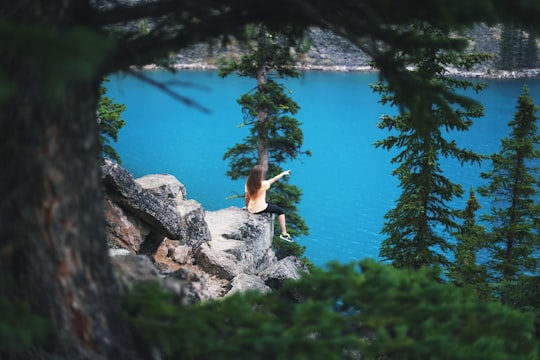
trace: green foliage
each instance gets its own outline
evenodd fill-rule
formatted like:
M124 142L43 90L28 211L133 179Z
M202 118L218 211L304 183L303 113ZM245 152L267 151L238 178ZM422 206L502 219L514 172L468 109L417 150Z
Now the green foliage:
M339 297L335 299L341 305L341 309L354 318L356 325L372 330L373 338L362 348L368 359L383 358L416 359L432 358L441 359L483 359L524 357L534 355L537 345L532 337L532 320L530 316L521 314L497 303L481 301L470 291L434 281L440 275L436 271L424 268L417 271L397 269L370 261L364 261L360 263L363 275L356 275L352 266L346 267L334 264L325 282L311 287ZM313 274L312 278L316 279L320 274Z
M164 353L166 359L259 359L263 358L272 359L339 359L342 344L351 339L342 338L339 326L335 326L340 320L340 316L332 315L330 306L323 302L307 302L298 307L277 293L266 295L250 292L229 296L221 300L207 302L190 306L182 306L173 302L171 295L163 292L157 287L138 287L126 299L126 307L128 316L134 325L139 328L145 338L158 346Z
M112 48L112 42L84 28L76 27L69 30L34 24L12 22L5 19L0 19L0 41L5 60L14 61L19 69L29 68L33 69L37 68L41 77L34 79L34 86L41 92L41 96L53 105L62 100L67 82L91 79L95 74ZM12 82L10 71L16 71L3 66L0 70L0 99L17 91L27 91L28 89L22 89Z
M518 275L515 281L514 281L505 285L506 298L512 301L511 306L525 313L531 314L535 319L535 335L538 342L540 343L540 275L522 274L524 275Z
M417 51L415 55L410 57L399 56L399 60L407 62L415 67L413 71L419 79L432 85L435 90L432 95L423 96L418 98L413 116L412 109L400 108L400 114L395 116L383 115L377 127L393 133L386 138L376 142L375 146L388 150L397 149L397 154L391 161L399 166L392 172L399 180L402 191L396 206L385 215L385 223L381 232L389 236L383 241L380 252L381 257L390 260L397 267L419 268L423 266L445 266L449 263L445 254L453 250L447 239L437 228L442 228L447 234L457 230L456 213L446 205L454 198L462 196L463 191L460 185L452 182L443 175L439 161L439 157L451 157L462 163L480 163L481 156L471 151L458 147L455 141L447 141L443 135L443 131L467 131L472 124L474 119L483 116L483 107L456 92L463 90L481 91L485 84L445 76L447 66L454 66L461 69L468 69L487 58L484 54L465 54L459 51L445 52L430 48ZM380 103L393 106L399 103L388 86L379 83L371 87L381 95ZM441 30L425 26L417 26L418 35L444 40L449 35Z
M0 295L0 358L8 358L26 350L32 346L41 344L51 332L52 327L48 320L33 313L25 303L14 303Z
M125 105L116 103L113 100L106 96L106 88L101 85L100 90L101 94L98 107L98 124L100 135L99 137L102 149L102 156L107 157L121 163L121 159L115 150L110 144L111 141L117 142L118 138L118 131L125 125L125 121L121 117L122 112L125 111ZM105 81L109 81L106 78Z
M485 273L489 274L488 281L492 295L503 303L535 316L536 339L540 339L540 277L538 273L538 267L540 259L540 206L538 198L540 188L538 162L540 158L540 138L537 127L537 108L529 94L528 87L524 86L522 94L519 96L514 117L509 123L512 130L509 136L501 140L500 152L491 155L492 169L480 175L489 182L477 190L491 201L491 211L481 218L491 226L482 246L488 253L488 261L482 265Z
M300 128L301 123L287 114L296 114L299 108L297 104L285 94L285 86L270 80L267 84L261 85L255 94L243 94L238 102L242 107L242 111L244 115L244 125L250 125L250 135L245 138L243 142L228 149L223 158L230 160L230 169L226 174L235 180L248 175L250 170L258 161L258 155L259 144L263 144L268 153L269 161L274 164L281 164L289 160L293 160L302 154L309 154L300 150L303 143L303 134ZM258 112L263 106L269 117L263 122L257 120Z
M291 26L281 26L279 31L273 31L262 24L251 24L246 27L246 33L245 42L240 43L246 47L246 54L242 57L240 61L225 61L219 68L220 76L224 77L234 73L240 76L258 79L261 74L261 69L265 74L271 72L275 72L278 78L295 78L299 77L299 73L296 69L296 60L293 56L290 49L293 48L301 49L301 42L305 39L302 28Z
M367 349L374 356L383 354L389 358L412 359L434 358L443 359L473 359L516 358L534 356L538 346L532 335L532 318L493 302L487 302L477 299L473 292L446 284L436 283L432 279L438 277L438 272L424 269L418 273L411 271L399 271L373 263L364 263L362 271L367 275L362 294L358 300L361 313L360 322L377 330L375 339Z
M490 291L487 280L487 274L484 267L478 264L477 257L478 252L483 246L485 239L485 228L476 223L476 213L481 207L473 189L470 189L469 196L465 210L460 212L459 215L463 222L455 234L456 238L456 243L455 260L450 264L449 269L448 276L457 286L471 286L481 298L486 298L490 297Z
M353 263L346 265L331 263L328 270L318 269L296 281L287 281L280 290L264 295L255 292L239 293L218 300L187 306L179 304L172 295L164 292L156 285L135 288L125 299L126 313L131 322L146 339L163 351L165 359L358 359L361 353L367 359L502 359L535 358L539 346L532 335L533 321L530 315L520 313L495 302L480 301L471 291L432 280L439 275L432 270L413 271L398 269L370 260L363 260L359 268ZM302 301L291 302L290 293Z
M510 295L505 289L518 281L520 277L530 274L538 277L538 269L540 249L540 205L538 201L539 188L538 167L540 138L537 128L537 108L529 94L527 86L519 97L514 119L508 123L512 130L509 136L501 140L500 152L491 155L492 169L480 175L489 182L477 190L491 200L491 212L482 218L491 226L485 246L489 254L489 260L486 266L493 282L498 287L498 291L503 301L511 303L512 299L504 298Z

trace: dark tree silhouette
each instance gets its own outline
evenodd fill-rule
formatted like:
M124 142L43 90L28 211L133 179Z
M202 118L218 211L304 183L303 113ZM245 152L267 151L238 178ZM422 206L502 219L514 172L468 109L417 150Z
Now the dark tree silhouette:
M134 2L75 0L61 1L21 0L0 2L0 158L3 167L0 179L0 294L11 304L25 303L30 310L48 320L55 329L31 358L78 359L135 359L144 357L143 353L135 351L133 338L123 318L104 239L103 198L99 171L100 153L97 114L100 81L108 74L159 61L173 52L192 44L240 32L247 23L263 23L275 30L292 23L300 27L313 26L329 29L358 45L372 57L399 104L415 113L415 99L420 94L439 90L403 69L405 65L386 53L380 45L386 43L394 52L409 53L428 45L448 49L466 45L456 40L439 41L416 36L416 32L398 27L420 21L448 28L462 28L480 22L516 21L536 27L540 11L533 3L494 0L488 3L466 0L454 0L451 7L444 1L418 2L411 0L397 2L340 0L334 1L306 1L201 0L196 2L164 0Z

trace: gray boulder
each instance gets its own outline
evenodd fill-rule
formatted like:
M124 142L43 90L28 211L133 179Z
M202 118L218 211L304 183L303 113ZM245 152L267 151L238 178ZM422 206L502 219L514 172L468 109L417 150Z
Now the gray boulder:
M228 296L237 292L254 291L258 291L263 293L267 293L271 291L271 288L267 286L264 282L259 276L242 273L233 278L231 282L231 290L225 295Z
M156 282L160 281L159 273L156 268L148 257L140 255L120 253L118 251L114 252L110 252L114 273L121 292L124 293L132 289L136 284Z
M117 204L124 209L131 212L152 228L156 234L162 235L172 239L181 239L184 237L180 221L180 214L172 207L160 200L150 192L137 183L129 172L117 164L109 160L105 160L102 166L102 178L107 195Z
M116 280L119 286L121 293L125 293L133 289L134 286L140 284L149 284L154 283L159 284L162 288L174 293L176 301L186 305L205 300L208 300L211 296L206 289L205 280L193 273L185 270L175 272L170 277L162 277L159 273L154 265L147 256L130 254L116 250L117 251L110 251L111 260Z
M259 215L255 215L236 207L231 207L206 213L206 221L211 231L212 238L209 244L212 248L233 255L237 261L242 263L250 273L256 273L266 268L277 261L275 254L272 248L272 242L274 225L272 216L268 214Z
M207 278L189 269L181 269L172 273L171 275L164 278L163 283L164 287L176 294L181 295L184 304L191 304L197 302L208 300L214 297L214 296L209 289L209 284Z
M136 182L166 204L174 208L180 217L180 225L183 231L183 243L190 246L195 250L202 244L211 240L210 232L207 224L205 220L205 211L199 202L186 199L186 190L184 186L176 177L166 174L152 174L136 179Z
M194 249L196 249L204 243L211 241L211 235L209 227L205 219L206 215L206 212L199 202L192 200L185 200L178 203L176 210L180 215L181 219L181 227L185 230L183 242Z
M186 188L175 176L167 174L150 174L136 179L137 182L145 189L149 191L169 205L176 207L179 202L186 200Z
M283 282L288 279L298 280L301 277L302 273L306 273L309 271L305 265L296 257L292 256L285 257L276 263L270 266L258 274L271 289L276 289L280 288Z
M195 257L196 264L204 271L223 279L230 280L247 270L245 266L236 259L232 254L213 248L207 244L203 244L196 252Z

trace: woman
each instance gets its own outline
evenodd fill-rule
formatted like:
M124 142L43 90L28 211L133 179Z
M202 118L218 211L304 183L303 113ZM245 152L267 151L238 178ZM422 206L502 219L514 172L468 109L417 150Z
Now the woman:
M287 170L272 178L264 181L264 174L263 167L259 165L255 165L251 171L245 186L245 201L246 207L249 212L254 214L269 213L273 213L277 214L278 222L281 228L280 238L285 241L292 242L292 240L286 229L284 210L280 207L266 202L266 192L271 186L274 183L283 177L283 176L290 175L290 170Z

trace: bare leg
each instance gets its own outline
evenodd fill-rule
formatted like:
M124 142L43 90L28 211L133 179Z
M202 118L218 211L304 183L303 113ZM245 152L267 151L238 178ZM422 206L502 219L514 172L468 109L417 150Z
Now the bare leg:
M280 214L279 216L278 214L278 222L280 226L282 235L287 233L285 221L285 216L284 214Z

